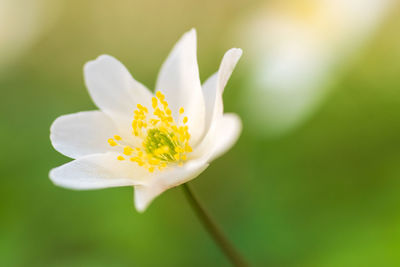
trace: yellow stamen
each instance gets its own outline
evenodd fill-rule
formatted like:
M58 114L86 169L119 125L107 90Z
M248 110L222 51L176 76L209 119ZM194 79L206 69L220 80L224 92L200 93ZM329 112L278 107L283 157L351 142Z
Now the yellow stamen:
M124 152L124 154L129 156L130 155L132 154L133 150L131 147L127 146L125 147L124 148L123 154Z
M157 98L156 97L152 97L152 106L154 110L157 106L158 102L157 103Z
M163 100L164 100L165 96L159 91L157 91L156 95L158 99Z
M124 155L128 157L129 161L145 168L150 172L161 171L171 165L178 166L182 166L183 162L187 160L187 154L193 151L189 144L190 137L188 125L179 126L172 116L172 110L168 107L168 103L165 99L165 95L161 92L157 90L156 96L152 98L151 106L153 109L152 115L148 115L149 109L141 104L137 104L137 109L133 111L132 134L141 140L138 147L132 147L128 145L123 145L117 142L123 139L117 135L107 141L112 146L119 146L121 154L116 158L121 161L125 160ZM178 122L181 121L185 124L189 121L187 116L177 119ZM179 110L180 115L184 113L184 109L182 106Z
M117 146L118 145L111 137L109 140L108 138L108 142L110 146Z

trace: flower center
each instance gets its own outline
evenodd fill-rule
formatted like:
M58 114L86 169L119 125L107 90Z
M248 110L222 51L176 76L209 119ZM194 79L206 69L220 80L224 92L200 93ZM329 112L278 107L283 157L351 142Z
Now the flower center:
M112 138L108 139L108 143L112 146L117 146L121 147L122 153L126 156L120 155L116 158L119 160L125 160L125 156L129 157L130 161L135 162L140 166L142 166L152 173L156 169L160 170L164 169L167 165L172 164L182 165L187 158L187 154L193 151L189 144L190 137L187 124L188 120L187 116L181 117L185 110L181 107L179 110L179 116L177 123L172 116L172 111L168 108L168 104L163 95L159 90L152 99L152 105L153 113L149 114L148 108L139 103L134 113L134 118L132 122L132 134L142 140L141 146L133 148L125 143L120 136L116 135Z

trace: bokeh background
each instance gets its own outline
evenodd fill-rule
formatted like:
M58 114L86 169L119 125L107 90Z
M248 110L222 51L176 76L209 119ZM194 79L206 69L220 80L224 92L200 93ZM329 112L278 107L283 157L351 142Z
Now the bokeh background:
M329 267L364 266L400 266L400 4L394 0L388 5L362 38L356 34L338 35L344 47L356 38L361 38L357 45L344 53L342 49L315 49L339 60L331 62L324 75L316 71L312 92L308 91L306 96L288 92L285 99L294 100L316 94L321 95L303 115L287 127L274 129L274 124L265 125L264 117L275 118L274 110L253 109L266 104L272 99L255 99L264 85L252 82L254 75L271 75L259 71L257 60L270 59L263 56L263 45L254 50L250 44L264 44L263 28L255 34L250 28L253 14L259 18L262 9L268 17L275 12L273 1L207 0L142 1L68 0L0 0L0 141L0 266L230 266L199 223L178 187L158 197L144 214L136 213L132 203L132 188L117 188L94 191L78 192L55 187L48 178L49 169L70 161L52 148L49 139L49 127L54 119L63 114L95 109L83 83L82 68L84 63L104 53L111 54L121 60L138 80L153 89L159 68L173 45L184 32L195 26L198 33L198 58L202 82L216 71L224 52L231 47L244 47L244 54L225 91L225 111L240 113L244 125L243 134L235 147L224 156L214 162L192 185L204 204L238 248L254 266L325 266ZM309 19L312 7L322 1L288 1L291 16ZM280 107L292 102L276 98L272 103ZM314 18L309 25L326 25ZM330 37L330 28L318 29ZM361 12L369 7L365 4L356 10ZM319 48L331 42L321 42ZM297 78L283 76L288 80Z

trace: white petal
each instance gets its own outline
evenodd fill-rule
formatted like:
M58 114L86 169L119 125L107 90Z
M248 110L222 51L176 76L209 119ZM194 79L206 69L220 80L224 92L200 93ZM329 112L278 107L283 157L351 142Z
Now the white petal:
M61 153L69 157L74 158L96 153L104 153L110 150L107 139L118 133L116 126L110 118L100 111L88 111L60 116L54 121L50 129L50 138L54 148Z
M162 66L157 81L156 90L164 93L171 109L175 119L177 119L179 114L179 108L183 107L186 115L189 119L188 125L191 136L191 145L194 146L202 136L204 131L204 119L205 113L204 102L199 75L196 51L196 33L194 29L186 33L182 37L175 46L170 54Z
M238 48L232 48L226 52L223 58L218 72L219 80L219 89L223 92L226 85L236 65L242 54L242 49Z
M214 143L210 157L207 162L210 162L225 153L235 144L239 137L242 129L242 125L241 120L238 115L231 113L225 113L223 117L219 123L215 138Z
M196 147L194 152L189 156L195 158L202 157L204 153L208 153L214 145L215 139L218 131L222 131L220 122L223 118L223 105L222 94L229 78L242 54L242 50L237 48L232 48L226 52L223 58L218 72L210 77L203 85L203 90L206 108L206 123L205 134L200 144Z
M206 110L205 125L205 133L207 134L210 128L215 126L211 125L221 118L223 111L223 107L222 94L232 72L242 54L242 50L237 48L232 48L226 52L221 62L218 72L210 77L203 85L203 91Z
M147 176L149 172L145 169L133 163L126 160L122 161L117 160L118 153L106 153L104 154L95 154L86 156L75 160L58 167L51 170L49 175L54 184L67 188L79 190L96 189L111 187L126 186L145 184Z
M187 162L184 166L178 167L172 167L168 169L161 171L157 171L152 173L151 177L148 177L149 181L146 185L139 185L135 186L135 194L134 196L136 209L140 212L144 211L152 201L156 197L168 189L179 185L189 181L197 176L209 166L203 159L200 160Z
M218 72L209 77L203 85L203 92L205 103L205 136L208 133L211 125L211 122L222 116L223 112L223 107L222 92L219 88L219 81Z
M136 105L141 104L150 107L152 94L145 86L135 80L124 66L123 64L113 57L106 55L101 55L95 60L87 62L84 67L84 71L85 83L92 98L96 105L116 122L118 127L122 130L126 132L130 131L133 111L136 109Z
M242 124L240 118L236 114L230 113L226 113L215 123L216 127L210 130L206 137L204 138L202 142L189 156L194 159L201 157L202 158L206 158L208 163L223 154L233 146L237 140L240 135L242 128Z

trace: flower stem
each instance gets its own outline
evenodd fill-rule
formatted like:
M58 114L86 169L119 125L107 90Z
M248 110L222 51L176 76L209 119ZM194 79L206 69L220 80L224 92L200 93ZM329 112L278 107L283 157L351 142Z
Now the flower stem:
M190 187L187 182L181 186L191 206L203 224L206 229L213 238L216 243L224 253L234 266L241 267L248 266L248 265L241 256L238 252L228 240L219 228L207 213Z

